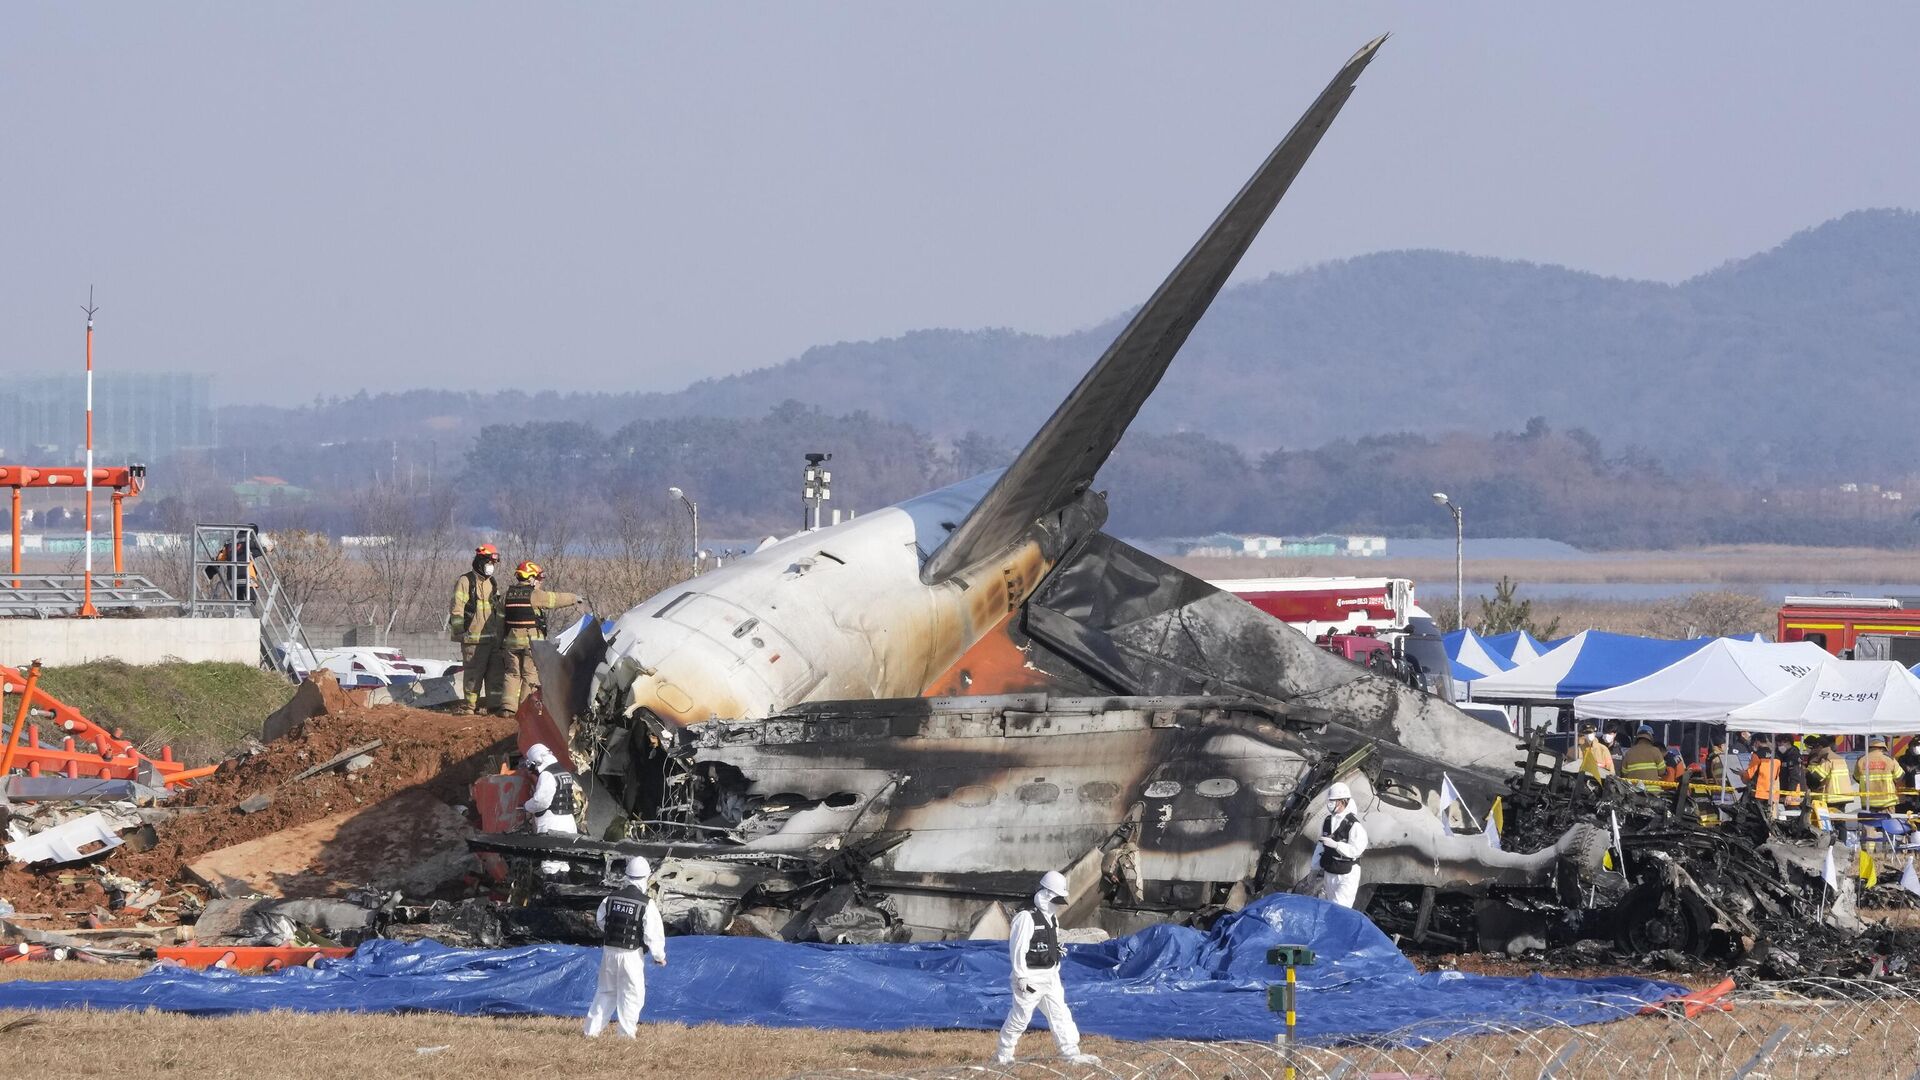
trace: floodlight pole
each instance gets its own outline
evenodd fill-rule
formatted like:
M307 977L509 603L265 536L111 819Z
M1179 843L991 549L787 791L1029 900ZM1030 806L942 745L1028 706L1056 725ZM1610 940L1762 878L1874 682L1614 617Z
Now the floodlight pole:
M1433 500L1450 511L1456 527L1456 628L1464 628L1464 546L1463 509L1443 492L1435 492L1432 496Z
M93 502L94 475L93 414L93 342L94 316L98 309L93 303L93 291L90 286L88 303L83 309L87 315L86 333L85 470L85 486L84 507L85 521L83 575L83 601L79 613L80 617L98 617L98 612L91 598L92 588L94 507Z
M669 495L679 499L688 509L691 517L692 533L693 566L695 577L702 571L702 554L699 544L699 521L697 504L687 496L681 488L675 486L668 489Z
M822 524L822 503L831 499L832 473L823 466L832 458L832 453L812 452L804 455L806 462L803 491L803 530L810 531L819 529Z

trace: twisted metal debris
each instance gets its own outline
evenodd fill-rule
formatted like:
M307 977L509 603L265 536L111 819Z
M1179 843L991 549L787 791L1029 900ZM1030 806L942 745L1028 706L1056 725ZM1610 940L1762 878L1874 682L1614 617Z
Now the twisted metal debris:
M1259 1042L1152 1042L1105 1049L1100 1066L1073 1066L1054 1058L1033 1058L1007 1068L980 1062L902 1073L856 1069L801 1074L801 1080L1284 1080L1290 1062L1301 1080L1365 1080L1369 1078L1509 1078L1527 1080L1616 1077L1757 1080L1828 1077L1920 1077L1920 990L1872 982L1832 978L1744 986L1721 1000L1731 1009L1708 1008L1690 1017L1674 1003L1623 1008L1622 1020L1573 1028L1543 1016L1517 1014L1483 1022L1464 1019L1433 1021L1339 1045L1299 1045L1293 1050ZM983 1033L983 1055L991 1045Z

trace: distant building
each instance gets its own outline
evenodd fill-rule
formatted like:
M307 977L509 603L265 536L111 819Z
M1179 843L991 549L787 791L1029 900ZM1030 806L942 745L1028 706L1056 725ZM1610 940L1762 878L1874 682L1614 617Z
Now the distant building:
M1307 539L1308 543L1329 543L1335 546L1337 554L1352 557L1372 557L1384 555L1387 541L1384 536L1334 534L1323 534Z
M211 376L179 373L133 373L108 370L95 373L94 430L97 463L151 462L179 450L214 447L216 432L211 397ZM77 373L12 379L0 383L0 457L24 463L55 465L78 463L83 459L85 440L85 374Z
M232 489L240 505L247 510L286 505L306 501L311 495L307 489L296 486L281 478L272 476L256 476L232 485Z
M1302 538L1287 538L1260 534L1216 533L1173 545L1177 553L1197 557L1267 558L1355 556L1368 557L1384 554L1386 543L1385 537L1336 534L1324 534Z

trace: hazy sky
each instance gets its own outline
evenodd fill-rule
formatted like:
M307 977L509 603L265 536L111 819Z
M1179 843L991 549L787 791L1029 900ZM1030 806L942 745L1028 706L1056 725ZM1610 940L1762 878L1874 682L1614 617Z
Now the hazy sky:
M1395 33L1240 271L1241 279L1379 249L1433 247L1566 264L1609 274L1679 280L1853 208L1920 205L1919 5L1604 4L1576 16L1559 5L964 3L725 4L13 3L0 8L0 373L80 362L80 301L97 285L102 368L233 372L224 400L308 400L314 393L433 386L659 389L784 360L810 345L936 326L1066 331L1111 316L1144 298L1351 52L1380 31Z

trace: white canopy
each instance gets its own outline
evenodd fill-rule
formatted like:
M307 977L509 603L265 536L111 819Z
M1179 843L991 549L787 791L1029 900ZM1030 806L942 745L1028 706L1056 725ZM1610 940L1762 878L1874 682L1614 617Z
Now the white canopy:
M1898 663L1890 661L1851 661L1832 659L1787 686L1729 714L1728 724L1735 728L1760 732L1827 734L1897 734L1920 733L1920 678Z
M1833 659L1823 648L1810 642L1767 643L1738 639L1719 639L1678 661L1636 681L1576 697L1573 703L1577 717L1637 721L1672 720L1724 723L1732 710L1754 703Z

